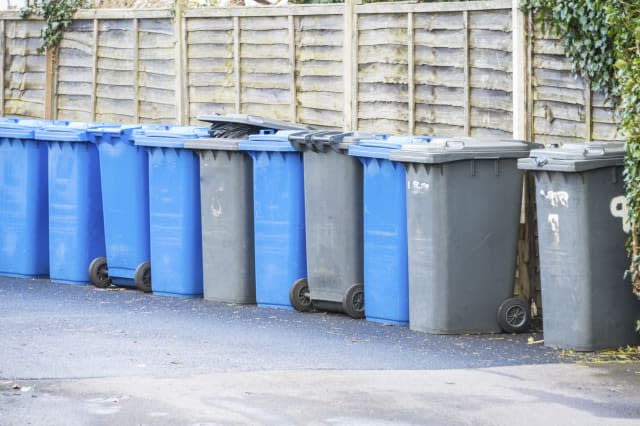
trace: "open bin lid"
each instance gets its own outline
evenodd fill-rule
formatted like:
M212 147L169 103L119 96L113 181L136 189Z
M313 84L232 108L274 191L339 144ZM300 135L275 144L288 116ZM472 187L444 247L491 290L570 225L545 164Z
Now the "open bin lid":
M297 151L296 150L289 141L289 136L300 131L296 130L282 130L275 132L271 130L263 130L258 134L249 136L248 140L241 141L239 144L239 149L246 151L268 151L291 152Z
M185 148L185 142L193 139L204 138L208 136L208 128L192 126L160 126L160 128L152 126L149 128L135 131L133 137L136 146L175 148Z
M401 149L405 144L414 143L428 143L439 138L432 136L389 136L385 134L377 134L370 138L361 139L357 144L351 144L348 148L349 155L361 157L372 158L389 159L390 153L394 150Z
M423 143L412 143L403 145L402 149L390 153L390 160L402 162L436 164L466 160L486 159L517 158L528 156L531 149L542 146L538 144L532 144L527 142L508 139L484 138L475 138L466 137L462 138L443 138L434 140L427 144Z
M278 120L271 119L260 116L241 114L229 114L225 115L213 114L211 115L203 115L197 116L197 120L212 123L232 123L252 126L264 129L283 130L297 130L313 129L312 127L307 125Z
M0 121L0 137L6 137L20 139L35 139L35 134L36 130L41 129L47 126L56 125L63 126L69 123L67 121L59 120L54 121L50 120L28 119L7 119L7 121Z
M548 146L542 149L535 149L530 152L529 158L523 158L518 161L518 168L526 170L580 172L599 168L623 165L626 152L626 145L621 142L588 142L586 143L574 143Z

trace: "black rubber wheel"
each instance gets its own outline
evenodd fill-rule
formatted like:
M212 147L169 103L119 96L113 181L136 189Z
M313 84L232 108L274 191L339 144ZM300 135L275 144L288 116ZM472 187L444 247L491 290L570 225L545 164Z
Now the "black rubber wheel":
M152 292L151 277L151 269L149 261L139 264L135 271L134 280L135 286L140 290L146 293Z
M306 278L303 278L296 280L290 290L289 297L290 302L293 307L298 311L303 312L309 312L312 308L312 303L310 298L310 294L308 286L308 282Z
M359 319L364 317L364 287L360 284L356 284L349 288L344 298L342 303L343 311L348 315L355 319Z
M515 297L504 300L498 308L497 318L499 326L504 332L511 333L519 333L524 332L530 329L531 321L531 316L529 307L526 302L519 298Z
M111 286L111 281L108 275L108 267L107 262L105 257L97 257L90 263L88 271L90 282L96 287L101 288L105 288Z

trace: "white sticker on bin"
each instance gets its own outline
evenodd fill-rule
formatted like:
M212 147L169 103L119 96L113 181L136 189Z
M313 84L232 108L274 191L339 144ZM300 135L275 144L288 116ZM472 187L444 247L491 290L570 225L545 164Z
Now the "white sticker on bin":
M549 201L553 207L561 206L564 207L568 207L569 195L566 191L553 191L551 190L547 191L541 190L540 193L542 197Z
M612 215L617 218L621 218L622 220L623 231L628 234L631 230L631 225L629 221L628 210L626 199L624 196L620 195L620 196L613 197L610 203L610 211Z
M414 180L412 181L408 181L407 184L407 189L413 194L419 194L427 192L429 189L429 183L417 181L418 180Z

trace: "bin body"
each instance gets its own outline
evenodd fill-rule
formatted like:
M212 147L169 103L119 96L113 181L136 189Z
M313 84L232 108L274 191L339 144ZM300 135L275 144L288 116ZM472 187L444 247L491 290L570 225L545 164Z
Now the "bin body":
M281 131L275 134L251 135L248 141L240 142L239 147L250 155L253 161L253 208L255 256L256 301L259 306L291 309L289 290L296 281L307 276L306 263L303 169L302 155L293 148L288 140L289 131Z
M349 147L349 155L359 158L363 166L363 228L365 318L371 321L404 325L409 322L406 200L405 170L403 163L396 163L389 160L390 152L401 148L403 144L413 142L429 142L431 137L388 137L378 134L375 139L365 139Z
M119 126L115 127L89 129L89 131L98 149L99 155L105 233L106 253L110 277L113 283L117 285L133 287L136 268L150 260L148 165L148 157L146 148L134 145L132 133L141 126Z
M89 265L94 259L105 255L104 230L99 162L97 149L90 141L86 123L72 123L68 126L48 126L35 132L35 138L48 147L48 176L49 248L50 279L54 282L73 284L89 284Z
M408 145L390 155L391 160L406 162L407 214L410 329L438 334L481 333L500 332L496 314L500 304L512 295L515 278L516 252L521 201L522 173L516 166L517 158L528 154L528 143L506 142L467 139L419 145Z
M170 296L189 297L202 295L202 266L199 168L198 159L191 150L184 149L185 140L206 136L206 129L190 127L170 127L166 130L148 130L134 135L135 146L145 146L148 152L150 248L152 279L152 290L154 294Z
M49 275L49 255L48 192L47 185L48 179L47 144L35 140L35 130L50 123L38 120L6 120L0 126L0 275L23 277L40 277Z
M206 138L188 142L185 146L196 151L200 161L200 188L201 206L204 295L204 299L229 303L249 304L255 303L255 287L253 230L252 169L251 157L238 149L239 140L228 139Z
M351 287L363 285L362 203L362 166L357 158L350 157L347 152L349 144L344 139L350 135L337 132L320 132L300 137L289 136L295 148L303 152L305 223L308 287L311 300L314 306L321 309L346 312L344 308L345 298Z
M640 336L634 331L634 324L640 313L640 302L631 293L631 285L624 275L629 263L625 248L625 241L630 230L625 218L626 210L622 172L623 168L624 148L622 144L590 143L532 151L530 159L520 160L519 166L535 173L544 334L544 345L583 351L640 344Z

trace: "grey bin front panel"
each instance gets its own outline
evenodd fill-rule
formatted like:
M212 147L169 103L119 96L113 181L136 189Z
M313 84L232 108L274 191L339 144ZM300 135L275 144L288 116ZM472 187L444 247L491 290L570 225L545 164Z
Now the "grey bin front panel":
M358 159L347 155L344 149L339 152L331 150L323 153L307 150L303 152L305 200L305 216L308 284L313 304L331 310L331 306L321 302L341 303L349 288L354 285L363 283L362 200L362 167Z
M243 152L219 150L199 150L201 195L204 299L230 303L255 304L254 240L253 219L252 162L250 157Z
M580 173L566 173L554 171L535 171L541 272L544 345L586 351L632 344L640 344L640 337L634 330L635 320L640 314L640 302L632 295L630 283L622 277L629 263L624 246L627 235L623 229L624 191L621 166L601 168Z
M502 301L512 296L515 278L516 252L521 201L522 173L516 166L516 159L482 160L459 161L434 165L411 163L407 164L407 203L409 270L409 307L410 329L437 334L480 333L497 332L501 330L497 321L497 310Z

